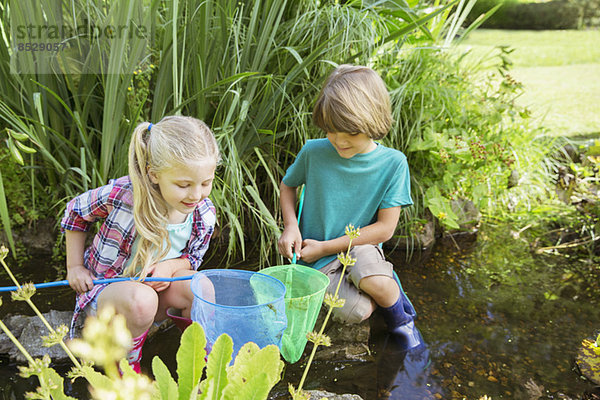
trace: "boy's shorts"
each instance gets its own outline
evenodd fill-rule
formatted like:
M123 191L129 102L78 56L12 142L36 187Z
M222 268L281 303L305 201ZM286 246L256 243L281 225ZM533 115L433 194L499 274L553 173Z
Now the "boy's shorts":
M393 279L393 265L386 260L380 247L375 245L359 245L351 248L350 255L358 261L352 266L348 266L345 272L345 276L342 280L339 291L338 297L346 299L343 308L334 308L333 313L334 319L341 322L351 324L361 322L370 316L377 306L370 296L360 290L359 285L360 280L366 277L380 275L387 276ZM330 278L330 282L327 292L333 294L335 291L342 272L343 266L337 258L326 265L319 270Z

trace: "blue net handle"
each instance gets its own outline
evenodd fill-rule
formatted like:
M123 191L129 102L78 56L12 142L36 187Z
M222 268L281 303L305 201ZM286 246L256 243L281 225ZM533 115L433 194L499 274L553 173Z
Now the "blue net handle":
M187 280L191 280L193 275L186 276L171 278L151 277L147 277L142 280L136 277L119 277L113 278L97 279L93 280L93 284L101 284L126 281L151 282L169 282ZM69 284L68 280L63 280L59 281L34 284L35 289L43 288L64 286L68 286ZM19 286L7 286L5 287L0 287L0 292L4 292L15 291L19 290Z

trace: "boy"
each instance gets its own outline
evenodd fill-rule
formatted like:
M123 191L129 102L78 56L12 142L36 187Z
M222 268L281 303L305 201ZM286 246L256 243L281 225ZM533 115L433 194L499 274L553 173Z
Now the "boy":
M327 133L327 139L309 140L301 150L293 164L289 167L280 186L280 200L283 216L284 230L278 242L279 252L290 259L295 253L301 263L319 269L331 279L330 292L335 291L342 267L336 256L347 249L350 239L343 234L348 223L360 228L360 236L354 240L351 255L358 260L354 266L349 266L340 288L339 297L346 299L344 307L334 309L334 316L342 322L357 323L368 318L377 307L381 306L389 330L403 341L407 349L417 346L421 341L420 335L414 325L415 310L394 278L392 264L386 261L378 244L391 238L397 225L402 207L411 205L409 169L404 155L399 151L388 148L374 141L384 138L391 127L392 121L389 95L382 79L369 67L341 65L327 78L313 110L313 123ZM304 208L299 227L296 215L296 187L305 184Z

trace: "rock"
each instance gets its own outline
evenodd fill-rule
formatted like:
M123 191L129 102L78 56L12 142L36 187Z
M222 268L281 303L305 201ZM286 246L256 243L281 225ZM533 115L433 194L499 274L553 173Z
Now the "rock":
M19 341L33 358L40 358L47 353L55 364L65 363L70 361L66 353L60 345L55 345L49 348L44 346L42 336L46 336L50 333L47 328L37 316L9 315L2 320L10 331ZM25 357L13 343L7 335L0 332L0 355L7 355L9 359L18 363L26 363L27 361ZM55 329L61 325L70 327L73 311L60 311L52 310L47 313L42 314L51 326ZM170 327L173 323L169 318L159 325L153 325L149 331L148 338L152 338L155 334ZM80 336L82 326L85 316L78 320L74 336L76 337ZM68 342L68 335L64 340Z
M572 162L580 162L582 157L581 150L577 147L571 144L566 144L553 155L553 158L559 162L565 164L569 164Z
M417 225L411 236L406 236L403 232L396 230L393 237L382 245L386 251L392 251L397 249L406 250L419 249L423 250L431 248L435 242L436 238L436 225L433 217L427 209L425 213L426 222L422 224Z
M324 399L331 400L364 400L359 395L353 394L341 394L341 395L319 390L310 390L305 392L310 394L310 400L320 400Z
M520 175L516 169L512 169L507 181L507 188L509 189L518 185L520 179Z
M13 228L13 234L15 241L23 244L30 254L38 256L51 256L59 231L56 225L56 221L52 218L46 218L34 222L33 227L19 226ZM33 230L35 233L31 234Z
M326 327L325 333L331 338L332 342L347 343L363 343L367 344L370 336L370 325L368 319L358 324L344 324L331 319ZM317 326L321 326L318 323Z
M55 363L59 363L68 361L68 357L60 345L55 345L49 348L43 346L42 337L49 334L48 330L41 320L36 316L28 316L15 315L5 318L3 321L9 329L33 358L41 358L47 353ZM19 363L26 363L27 361L25 357L3 332L0 336L0 353L8 355L10 359ZM52 310L43 315L51 326L55 328L62 325L70 326L71 320L73 313L70 311L58 311Z
M374 360L374 359L367 344L359 343L342 343L338 345L334 344L330 347L320 347L315 356L315 360L329 361L334 360L338 361L342 360L361 361L365 362Z
M370 324L368 320L362 322L358 324L344 324L330 319L326 327L325 332L331 339L331 347L320 346L315 355L315 360L340 361L350 360L355 361L372 361L373 357L369 348ZM325 313L321 313L317 322L316 328L321 326Z
M481 219L481 214L480 212L472 201L464 199L456 199L451 201L451 207L453 211L458 217L458 223L460 227L459 231L472 231L477 229L480 223Z

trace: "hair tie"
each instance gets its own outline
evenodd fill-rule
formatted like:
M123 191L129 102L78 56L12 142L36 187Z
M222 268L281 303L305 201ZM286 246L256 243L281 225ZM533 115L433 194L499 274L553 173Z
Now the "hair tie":
M149 123L148 128L147 127L148 132L150 132L153 125L152 123Z

